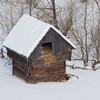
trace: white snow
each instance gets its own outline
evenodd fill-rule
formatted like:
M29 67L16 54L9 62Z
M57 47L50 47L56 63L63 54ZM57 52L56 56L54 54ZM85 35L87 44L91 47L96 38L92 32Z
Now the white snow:
M57 31L60 36L61 34L61 37L65 39L74 49L75 47L66 37L62 35L62 33L53 26L51 25L36 19L37 18L34 18L28 15L24 14L20 20L18 22L13 28L5 40L3 44L3 46L7 47L16 52L27 57L29 57L29 56L33 50L34 50L41 40L46 34L49 29L52 28L56 31Z
M96 71L88 70L77 69L75 70L68 68L67 69L67 73L76 75L80 78L79 79L72 77L69 81L65 82L50 82L34 84L28 84L26 83L22 80L11 74L11 66L9 65L5 65L7 66L0 66L0 100L100 100L100 70ZM6 62L5 58L4 60L0 59L0 64L2 64ZM81 67L82 65L79 61L80 65Z

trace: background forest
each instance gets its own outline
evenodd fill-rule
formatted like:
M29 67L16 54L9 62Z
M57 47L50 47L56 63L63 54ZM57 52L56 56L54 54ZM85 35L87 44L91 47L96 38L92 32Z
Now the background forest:
M24 13L26 13L34 17L44 21L53 25L57 28L69 39L76 45L76 50L73 51L73 54L72 59L79 59L83 61L84 65L84 67L88 66L89 60L92 60L93 62L92 68L95 70L95 65L98 63L100 63L100 0L0 0L0 43L2 44L5 38L9 33L13 27L19 19ZM1 51L2 53L2 48Z

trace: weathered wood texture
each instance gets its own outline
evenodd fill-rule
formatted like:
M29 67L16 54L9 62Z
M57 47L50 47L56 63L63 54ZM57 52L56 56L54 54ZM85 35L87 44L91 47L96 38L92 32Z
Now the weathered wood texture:
M66 68L64 60L63 62L58 62L49 64L39 65L39 63L36 64L36 66L31 66L28 77L27 78L27 82L34 83L43 82L58 81L62 81L66 80ZM22 63L18 61L14 61L13 59L13 74L25 80L26 82L26 77L29 66L27 66Z
M56 62L58 63L45 64L44 66L40 66L40 65L36 67L32 66L30 71L29 82L34 83L41 82L56 81L62 81L66 80L66 73L65 62L58 62L60 63Z
M23 64L27 64L28 63L26 57L24 57L24 56L17 53L12 50L8 49L7 50L7 55L11 58L19 61L25 63Z
M69 59L70 54L58 54L54 55L52 54L48 54L50 55L45 55L41 56L38 58L37 59L31 58L31 66L35 66L34 67L38 65L38 66L41 65L39 66L46 64L55 63L56 62L67 61L65 60Z
M41 52L42 50L41 49L42 43L52 42L52 53L55 54L60 54L58 53L65 54L69 54L69 52L68 48L71 48L72 50L72 48L63 38L52 29L51 28L40 42L33 52L31 53L30 57L33 56L31 57L37 58L42 55Z
M25 64L19 61L15 60L12 61L13 67L13 75L15 75L25 80L26 79L26 75L28 70L28 66Z
M55 54L50 54L48 55L43 55L41 56L37 59L31 59L31 66L32 70L31 68L30 73L29 81L30 79L32 83L42 82L53 81L61 81L66 80L67 76L66 78L66 67L65 62L69 55L67 54L59 54L53 55Z
M30 65L27 65L22 62L15 60L13 60L13 74L25 80L26 80L26 76L28 71L28 68L31 67L29 73L27 81L33 83L41 82L54 81L61 81L66 80L66 69L65 62L66 56L59 54L60 55L50 55L46 56L46 58L47 58L49 59L45 59L45 57L40 57L42 58L41 59L37 59L31 60L31 61ZM52 58L55 57L53 61L52 61L51 57ZM59 60L59 62L56 61Z

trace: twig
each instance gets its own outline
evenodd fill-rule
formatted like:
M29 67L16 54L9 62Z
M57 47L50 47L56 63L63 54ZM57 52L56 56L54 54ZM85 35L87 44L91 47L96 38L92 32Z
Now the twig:
M92 69L81 67L70 65L72 66L67 65L67 67L74 69L79 69L88 70L92 70Z
M66 74L70 77L71 76L78 78L76 79L79 79L79 77L75 75L71 74Z
M99 69L100 67L100 66L96 68L95 71Z
M12 60L10 59L5 63L0 65L0 67L4 66L10 62Z

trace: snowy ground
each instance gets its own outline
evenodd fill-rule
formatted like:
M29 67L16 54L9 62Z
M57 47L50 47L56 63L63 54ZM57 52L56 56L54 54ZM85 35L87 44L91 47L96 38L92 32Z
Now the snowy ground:
M19 78L18 78L15 76L11 75L11 66L9 65L3 66L3 64L7 61L5 60L0 59L0 100L100 100L100 73L99 69L98 71L86 70L78 69L72 70L74 69L67 68L67 72L70 74L74 74L78 76L80 78L78 79L74 77L69 80L70 81L64 82L50 82L34 84L28 84L24 82L24 81ZM78 64L81 65L81 64L82 63Z

